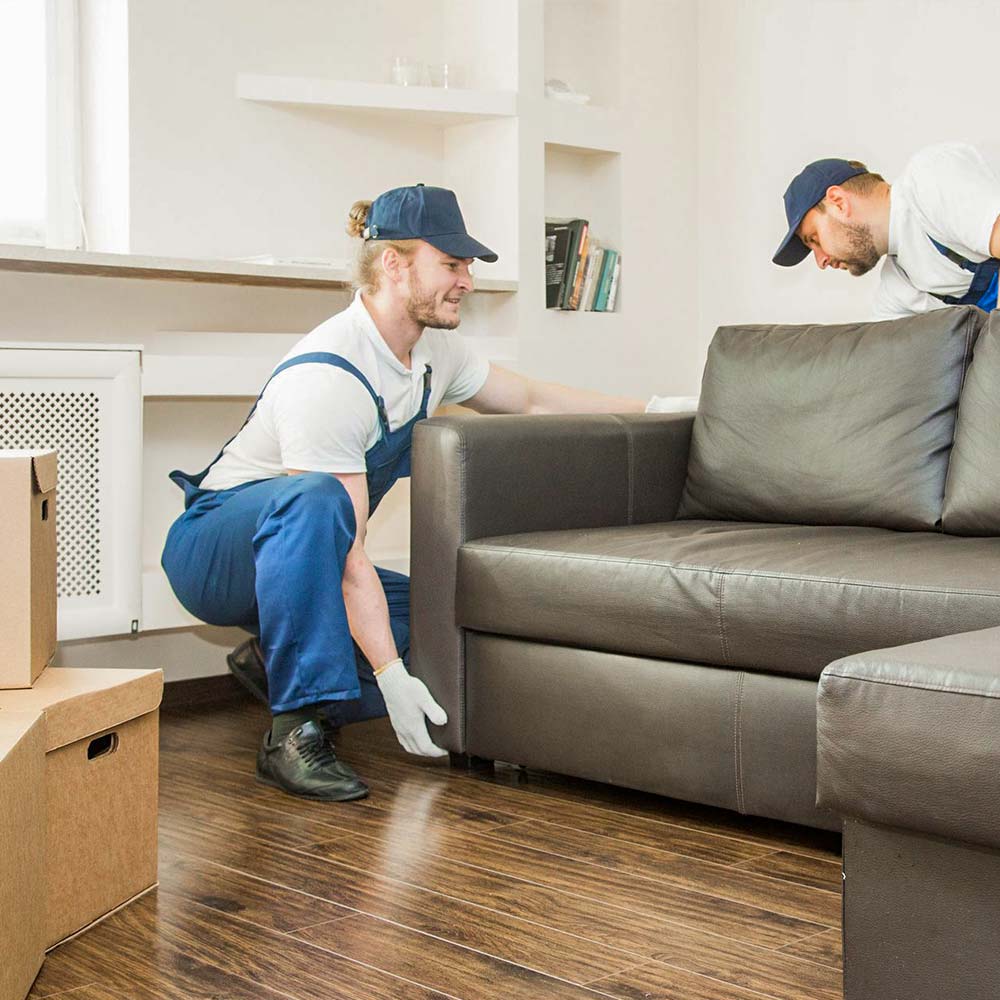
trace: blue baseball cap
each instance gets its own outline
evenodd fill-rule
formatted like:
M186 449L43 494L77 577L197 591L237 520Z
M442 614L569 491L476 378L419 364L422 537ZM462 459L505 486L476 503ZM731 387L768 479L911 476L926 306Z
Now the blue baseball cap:
M830 158L816 161L805 167L790 183L784 194L785 213L789 229L772 259L774 263L783 266L794 266L809 256L810 250L795 233L806 214L825 197L827 189L831 186L841 184L849 178L868 172L865 168L859 168L842 159Z
M477 258L490 263L498 261L498 254L468 235L456 196L452 190L418 184L414 186L396 188L379 195L371 205L363 235L364 240L388 240L421 239L453 257L465 259Z

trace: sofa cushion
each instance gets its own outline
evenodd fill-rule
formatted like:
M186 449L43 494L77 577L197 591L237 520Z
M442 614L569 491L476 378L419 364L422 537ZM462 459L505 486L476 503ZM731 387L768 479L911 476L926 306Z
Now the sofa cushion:
M585 530L541 532L483 539L464 544L459 550L456 608L457 624L471 629L581 647L813 678L833 659L866 650L1000 624L1000 538L961 538L933 532L894 532L876 528L677 521L666 523Z
M943 531L966 535L1000 535L1000 311L994 311L975 345L974 356L960 396L954 444L951 454L942 521Z
M955 307L894 321L826 326L753 326L720 328L710 346L679 517L787 523L876 526L912 530L933 529L939 521L958 396L975 337L986 314L972 307Z

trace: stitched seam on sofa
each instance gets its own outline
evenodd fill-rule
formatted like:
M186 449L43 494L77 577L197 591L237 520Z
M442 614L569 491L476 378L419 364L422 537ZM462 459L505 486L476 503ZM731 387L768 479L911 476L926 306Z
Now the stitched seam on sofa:
M996 700L1000 700L1000 692L996 693L980 690L965 688L880 679L871 678L849 674L843 674L832 671L827 668L824 672L825 676L853 681L926 691L930 693L939 692L980 697ZM941 669L953 669L941 664Z
M627 524L631 526L634 522L634 501L635 479L634 444L631 427L618 415L611 415L613 420L617 421L624 431L626 440L627 462Z
M895 592L901 591L937 595L948 595L982 597L994 599L1000 598L1000 591L924 587L911 585L894 585L816 576L803 576L751 570L733 570L716 567L691 565L614 556L594 556L576 553L490 545L475 542L470 545L476 551L502 553L508 556L525 555L548 558L569 559L597 563L615 563L640 565L693 572L761 579L789 580L804 583L830 584Z
M745 801L743 787L742 762L742 700L745 675L741 670L736 677L736 689L734 709L734 758L736 789L737 811L741 813L745 813Z

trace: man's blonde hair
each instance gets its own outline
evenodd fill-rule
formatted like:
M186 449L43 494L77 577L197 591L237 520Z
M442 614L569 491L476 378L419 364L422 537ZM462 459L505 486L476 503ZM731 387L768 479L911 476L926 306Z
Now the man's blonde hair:
M386 248L392 247L407 261L412 259L421 241L416 239L392 240L363 239L372 202L368 199L354 202L350 210L346 230L350 237L362 239L355 258L353 280L355 287L370 295L378 292L383 272L381 266L381 255Z

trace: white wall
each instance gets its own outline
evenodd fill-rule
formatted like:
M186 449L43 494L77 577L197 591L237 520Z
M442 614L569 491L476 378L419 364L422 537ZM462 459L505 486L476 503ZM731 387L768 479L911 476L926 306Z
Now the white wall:
M162 256L217 257L252 255L345 257L352 248L342 228L351 202L416 180L456 187L473 233L506 253L490 276L519 278L520 293L479 296L466 307L463 334L518 337L522 349L516 367L532 375L624 395L691 390L699 348L694 332L696 262L686 248L666 238L668 216L688 232L694 226L695 0L364 0L174 0L83 0L81 33L90 53L83 66L87 178L84 192L93 248ZM555 327L543 307L541 252L544 145L538 115L449 129L322 110L280 107L240 100L235 93L238 73L270 73L387 83L393 55L461 65L469 88L516 90L529 101L541 99L547 73L583 75L596 102L627 111L623 153L609 184L609 231L630 261L619 315L558 317L569 321ZM0 272L0 340L140 343L161 353L202 353L238 331L301 334L348 303L346 293ZM170 468L198 469L239 425L249 401L186 401L152 400L144 405L143 565L155 573L166 528L180 510L180 494L165 477ZM68 645L60 651L59 663L162 664L171 680L223 670L219 651L232 637L215 629ZM405 556L408 543L408 490L401 484L384 503L370 529L369 550L384 564ZM520 266L538 258L537 272ZM549 45L543 42L548 6Z
M859 159L891 182L915 150L937 141L962 138L978 146L992 163L1000 168L1000 118L997 80L1000 4L989 0L700 0L698 7L699 55L698 78L698 329L705 345L719 324L745 322L830 322L867 317L878 270L859 279L842 272L820 272L810 259L795 268L778 268L770 259L786 229L781 197L789 181L809 161L830 156Z

